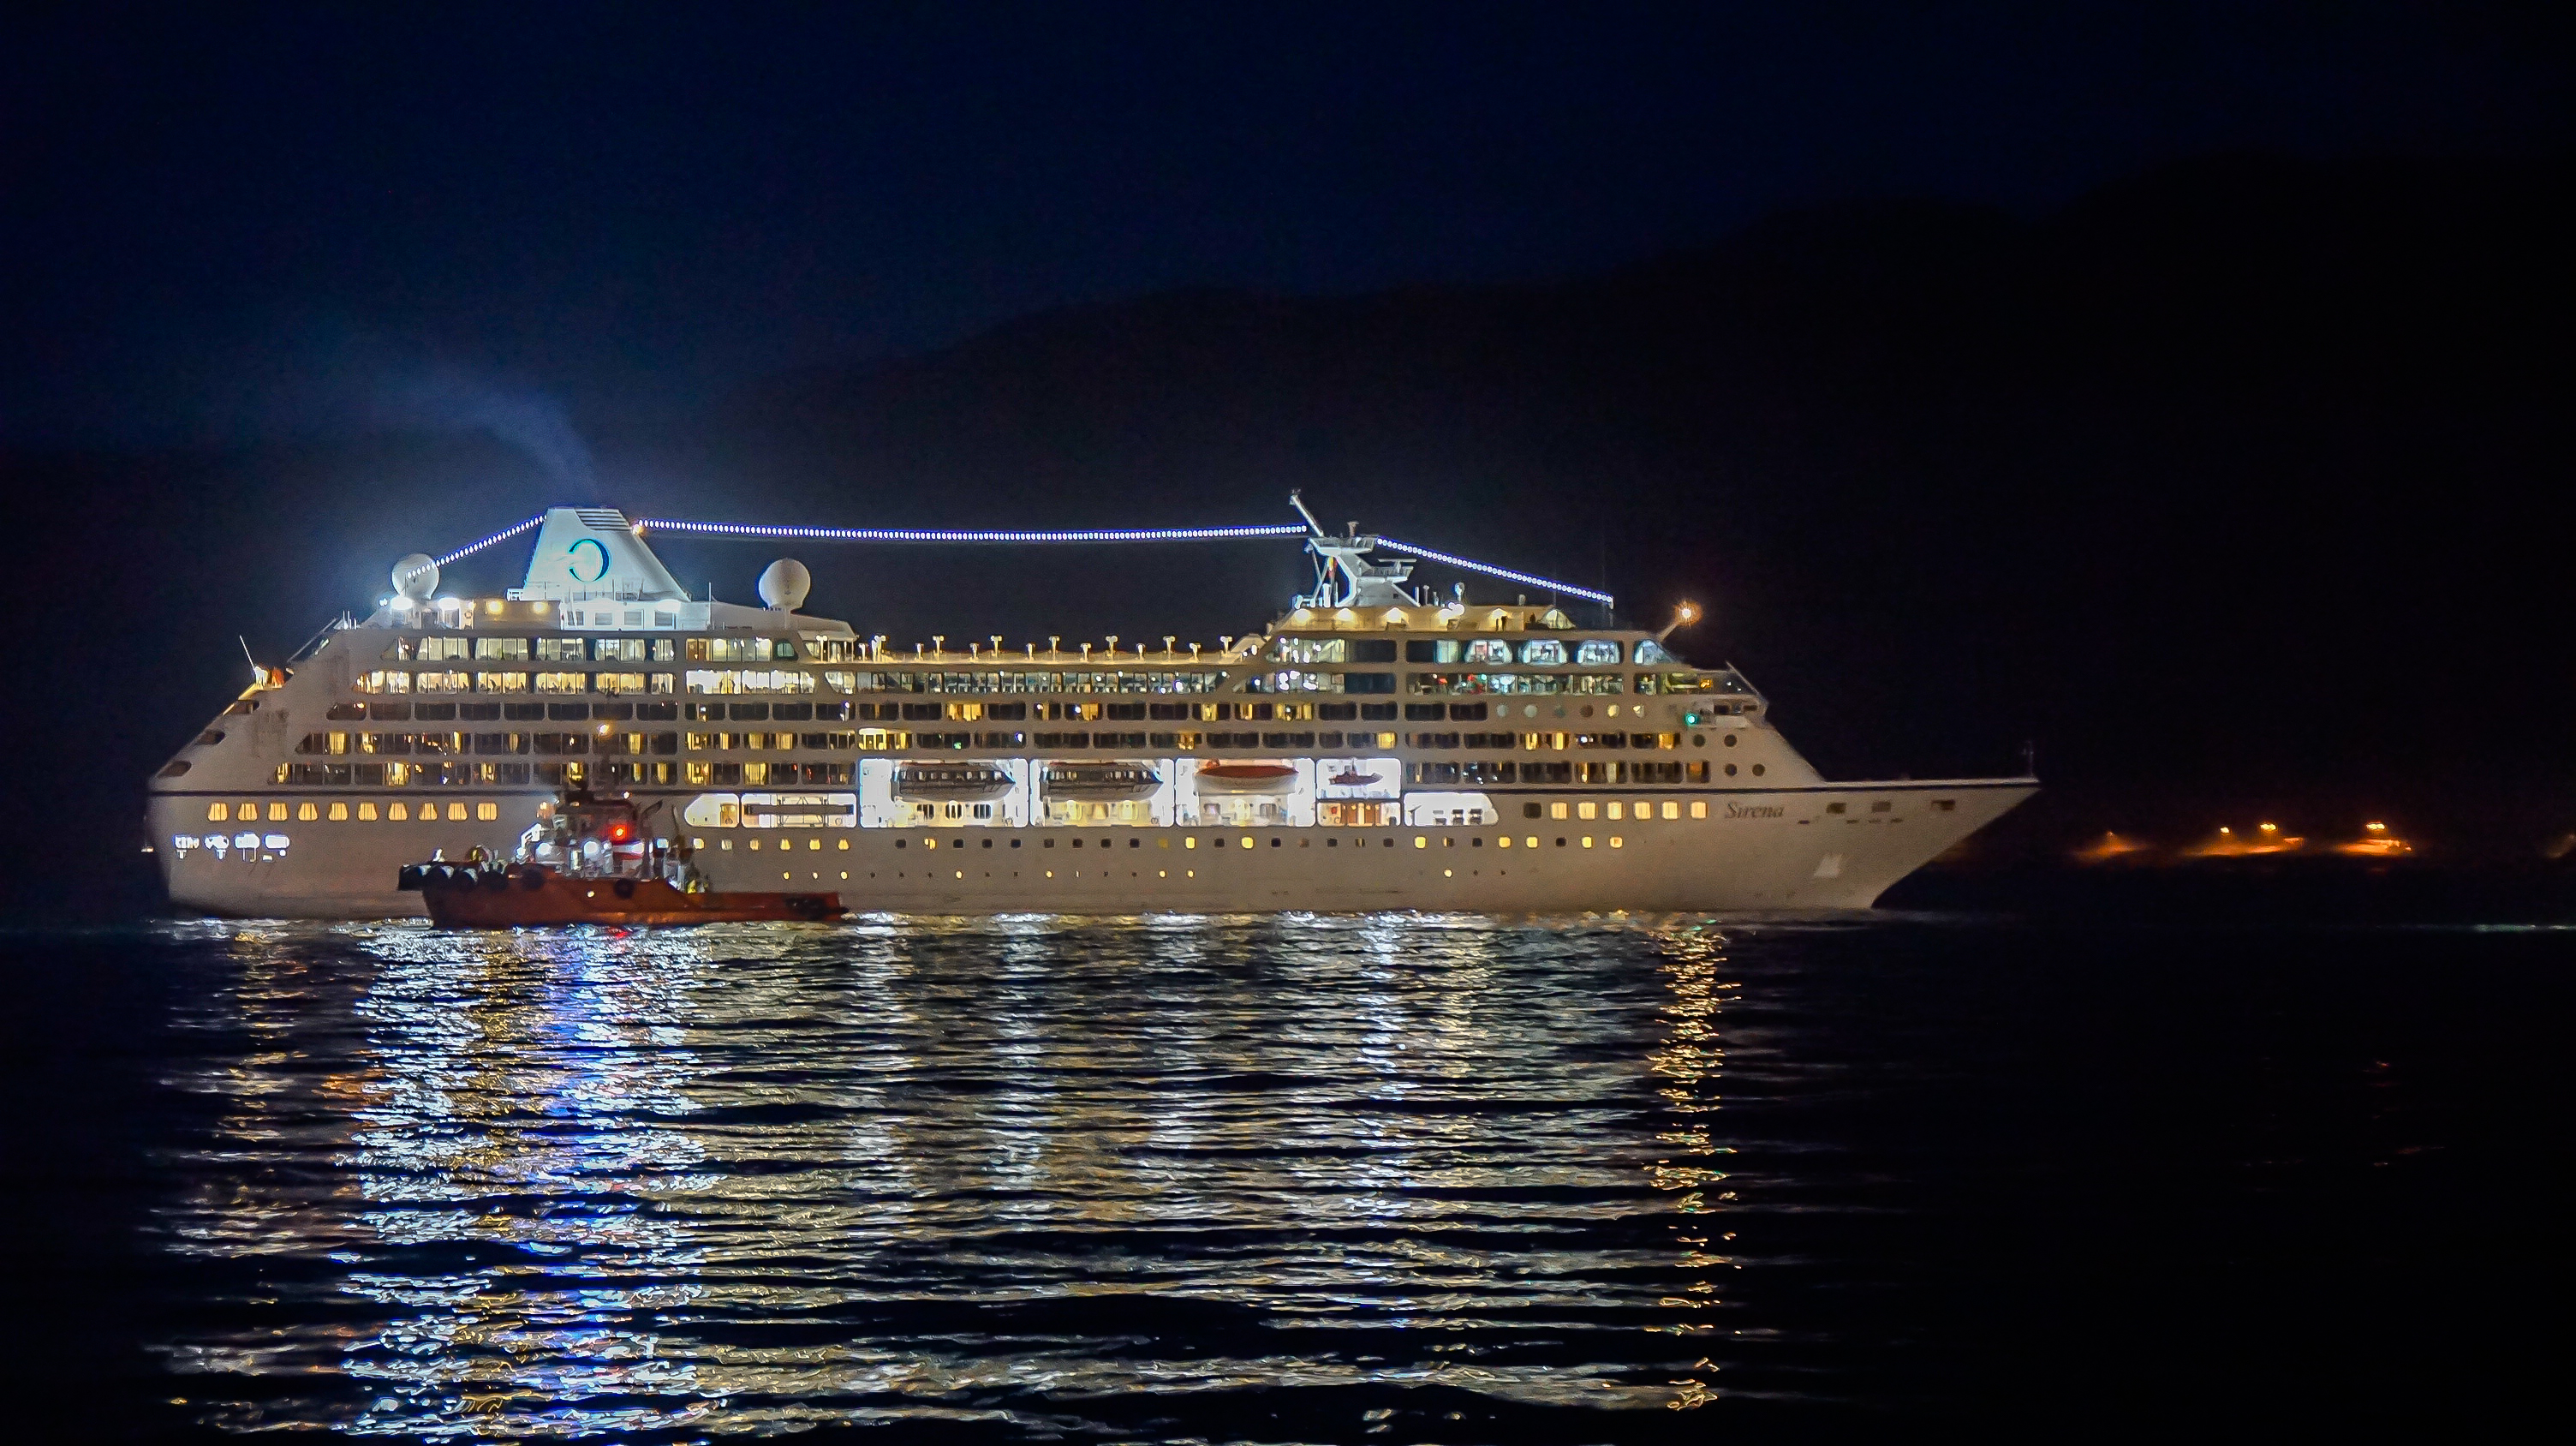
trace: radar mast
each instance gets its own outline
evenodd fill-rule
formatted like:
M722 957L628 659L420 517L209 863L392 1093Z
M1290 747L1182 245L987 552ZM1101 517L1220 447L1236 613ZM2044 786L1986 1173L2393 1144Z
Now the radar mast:
M1333 609L1423 605L1405 585L1414 565L1408 561L1376 562L1367 556L1382 541L1378 536L1360 533L1354 520L1345 535L1335 536L1325 531L1303 502L1299 492L1292 489L1290 501L1312 530L1305 547L1316 556L1316 591L1295 601L1301 607Z

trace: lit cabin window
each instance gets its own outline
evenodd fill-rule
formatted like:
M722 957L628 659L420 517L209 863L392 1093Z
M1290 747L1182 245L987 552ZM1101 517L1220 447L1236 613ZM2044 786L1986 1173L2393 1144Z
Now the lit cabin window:
M580 693L588 691L588 674L577 672L540 672L534 675L535 690L540 693Z
M601 638L592 642L592 658L601 661L644 661L647 656L647 640L639 638Z
M685 640L685 657L691 661L743 662L770 660L773 656L773 641L766 638L717 638L693 638ZM791 643L788 657L794 657Z
M1520 650L1520 660L1523 664L1537 666L1550 666L1563 665L1566 660L1566 651L1562 641L1553 639L1537 639L1522 643Z
M1578 644L1575 657L1578 665L1588 667L1615 666L1621 661L1619 644L1610 640L1585 640Z
M329 805L328 818L332 821L346 821L350 818L349 805L345 802L334 802Z
M580 661L585 658L588 646L587 640L579 638L542 638L536 640L536 659L542 662Z
M1280 662L1306 664L1347 662L1347 640L1340 638L1316 638L1282 637L1274 644L1273 659Z
M526 693L529 687L529 674L522 672L478 672L475 676L475 690L479 693Z
M376 821L378 817L378 807L373 801L362 801L356 805L358 821Z
M312 802L305 802L298 805L296 817L299 821L317 821L320 816L317 805Z
M415 656L419 661L464 660L469 656L469 639L461 637L440 637L432 636L421 638L415 650Z
M267 809L268 820L282 822L289 818L289 806L284 802L270 802ZM245 813L245 817L251 816Z
M1677 661L1655 640L1650 638L1638 641L1634 647L1633 662L1639 665L1671 664Z
M1705 819L1708 815L1706 802L1702 800L1694 800L1690 806L1690 816L1695 819Z
M226 803L219 801L209 803L206 816L208 822L218 822L227 821L229 817L229 809Z
M529 656L529 640L524 638L480 637L473 640L473 656L479 660L526 660Z
M1464 657L1465 661L1472 664L1506 664L1512 661L1512 647L1507 640L1496 638L1471 639L1466 643Z
M447 818L451 821L466 822L467 810L465 803L455 802L447 805Z
M407 804L400 801L395 801L388 805L387 815L388 821L407 821L410 816Z

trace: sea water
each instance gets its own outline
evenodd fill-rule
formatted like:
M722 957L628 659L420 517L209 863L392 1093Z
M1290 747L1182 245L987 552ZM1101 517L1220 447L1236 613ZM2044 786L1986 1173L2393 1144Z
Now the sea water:
M1625 1441L1892 1434L1932 1419L2063 1427L2257 1413L2289 1422L2490 1407L2548 1369L2511 1307L2567 1261L2547 1184L2569 1161L2564 1044L2576 935L2554 930L2096 927L1937 916L1515 919L1399 916L861 919L841 925L443 933L424 926L187 922L0 936L10 970L12 1399L21 1420L103 1438L306 1429L380 1437L671 1440L875 1426L868 1439Z

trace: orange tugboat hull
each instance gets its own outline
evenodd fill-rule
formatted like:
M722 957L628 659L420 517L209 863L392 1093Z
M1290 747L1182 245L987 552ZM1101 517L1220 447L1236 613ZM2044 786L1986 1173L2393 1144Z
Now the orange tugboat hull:
M651 927L727 922L822 921L846 914L836 894L685 892L660 879L573 878L547 871L456 869L451 876L431 871L418 882L424 905L439 927L503 928L590 924Z

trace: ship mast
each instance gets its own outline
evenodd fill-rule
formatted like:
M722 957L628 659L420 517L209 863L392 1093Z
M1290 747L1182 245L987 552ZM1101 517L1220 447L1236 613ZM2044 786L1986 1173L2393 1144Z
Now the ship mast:
M1321 608L1419 606L1421 601L1405 586L1414 564L1408 562L1373 562L1367 555L1382 541L1378 536L1360 533L1354 520L1345 535L1335 536L1325 531L1294 489L1290 500L1312 531L1305 547L1316 556L1316 591L1295 601L1299 607Z

